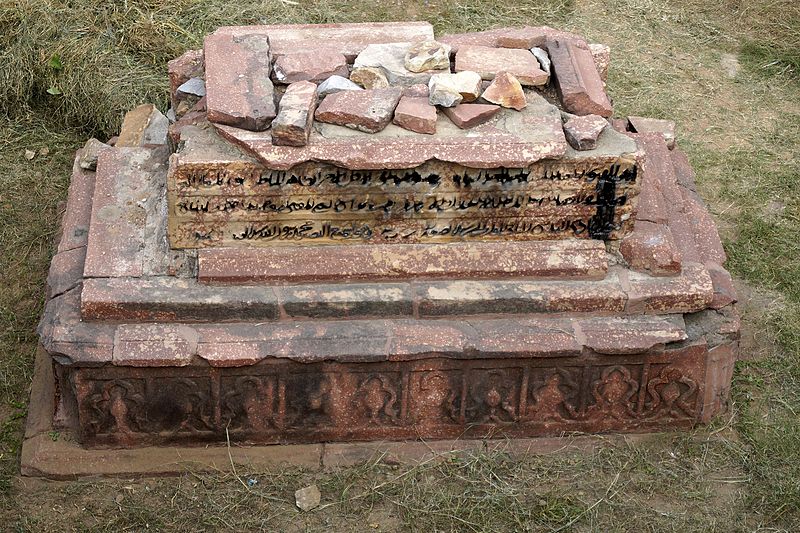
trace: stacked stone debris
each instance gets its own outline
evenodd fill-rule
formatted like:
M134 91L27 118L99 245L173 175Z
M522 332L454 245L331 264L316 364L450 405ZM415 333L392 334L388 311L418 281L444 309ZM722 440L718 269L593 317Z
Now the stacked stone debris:
M648 431L705 423L726 408L739 331L735 294L716 227L694 186L694 175L670 121L638 116L616 118L606 88L610 48L549 27L506 28L435 37L430 23L415 22L224 27L206 37L203 50L191 50L169 63L172 108L164 115L150 104L128 112L119 136L106 144L93 139L77 154L58 248L49 273L34 398L38 398L23 450L23 470L32 473L69 476L92 449L209 443L293 444L298 455L313 450L323 464L328 460L322 442L378 440L531 437L571 432ZM73 436L53 445L52 431Z

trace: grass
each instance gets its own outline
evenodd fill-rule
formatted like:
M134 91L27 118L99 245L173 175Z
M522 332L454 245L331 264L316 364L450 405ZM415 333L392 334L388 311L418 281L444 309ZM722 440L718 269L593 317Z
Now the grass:
M800 242L796 235L800 213L800 4L792 0L610 0L525 2L464 0L364 2L132 0L124 1L0 1L0 295L0 517L10 531L218 530L302 530L629 531L791 531L800 528ZM144 101L166 104L165 62L188 48L200 47L203 34L222 24L404 20L431 20L438 32L473 30L505 25L548 24L574 30L613 47L609 85L618 115L641 114L677 120L680 140L697 172L698 185L723 231L731 271L741 280L745 359L737 364L730 416L711 427L602 447L588 453L565 452L514 459L501 450L469 454L412 467L396 467L373 461L354 468L318 473L294 469L242 474L259 482L248 491L230 473L190 474L172 479L47 482L18 478L18 455L46 271L55 227L66 192L72 153L89 136L109 137L117 131L124 111ZM293 490L312 483L321 487L324 509L302 515L293 507ZM37 152L32 161L25 158L25 150Z

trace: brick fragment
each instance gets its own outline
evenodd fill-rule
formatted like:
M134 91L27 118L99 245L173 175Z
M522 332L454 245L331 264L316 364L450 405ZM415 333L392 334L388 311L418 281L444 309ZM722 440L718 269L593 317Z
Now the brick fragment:
M264 131L276 116L276 108L274 100L274 88L270 78L271 68L269 39L266 35L257 33L234 35L218 31L205 38L206 81L208 118L213 122L254 131Z
M319 121L348 127L362 131L373 133L380 131L385 128L391 120L402 93L402 88L395 88L378 89L359 91L346 91L327 96L316 110L315 117Z
M272 123L272 141L274 145L297 146L304 146L308 143L317 104L317 86L309 81L298 81L289 85L281 100L278 115Z
M429 101L427 96L419 97L402 96L394 113L394 117L393 122L405 129L419 133L430 134L434 134L436 131L437 111L435 106L430 105Z
M548 84L549 76L540 67L539 62L529 50L525 50L501 48L493 48L477 46L462 46L456 54L455 65L456 72L467 71L479 72L482 79L490 80L494 78L498 72L505 71L515 76L523 86L539 86Z
M556 86L565 109L571 113L579 115L595 114L605 117L611 116L613 112L612 105L606 94L603 83L587 44L583 41L556 39L548 42L548 50L554 71Z
M283 55L277 58L274 65L274 79L280 84L290 84L300 81L307 81L319 83L334 75L343 77L347 77L349 73L345 55L333 51L319 50L307 52L300 52Z
M496 105L484 104L460 104L453 107L449 107L443 108L444 112L453 123L460 128L465 129L471 128L492 119L500 111L501 107Z

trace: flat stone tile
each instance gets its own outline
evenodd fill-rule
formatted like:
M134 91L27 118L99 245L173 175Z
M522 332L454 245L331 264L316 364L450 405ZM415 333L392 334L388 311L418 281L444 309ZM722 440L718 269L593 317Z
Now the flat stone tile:
M261 249L225 248L201 249L198 253L198 280L203 283L294 282L317 282L394 279L483 278L499 277L554 278L564 277L593 279L602 278L608 269L604 243L594 240L541 241L394 245L363 245Z
M81 314L84 319L92 320L147 321L191 321L277 320L280 314L278 300L272 287L263 286L216 287L200 284L191 279L152 276L143 278L101 278L85 280L81 300Z
M656 347L672 342L678 342L688 338L682 318L678 316L667 318L652 316L613 317L578 319L574 321L582 343L595 352L603 354L628 354L643 353Z
M155 216L152 210L157 199L154 194L154 186L159 174L165 171L164 162L159 152L143 148L116 148L100 154L95 183L84 273L84 277L120 277L124 276L139 277L144 271L146 238L148 225L148 216Z
M46 282L47 297L51 298L56 295L63 293L77 286L82 281L84 264L86 253L86 247L80 247L57 253L52 258Z
M643 312L656 314L671 313L688 313L700 311L708 307L713 298L713 284L707 269L702 265L695 263L684 262L680 276L668 277L654 277L632 271L628 272L630 288L630 296L626 311L631 312Z
M413 294L409 285L405 284L374 283L370 284L316 285L277 287L277 291L284 311L290 317L329 318L374 317L392 317L411 316L413 311Z
M517 357L559 357L580 356L582 347L575 337L572 326L568 320L546 319L521 319L512 317L506 320L497 320L479 321L472 323L477 333L475 347L482 357L490 357L500 353Z
M309 81L315 83L320 83L333 75L347 77L349 72L345 56L341 53L321 49L307 52L295 52L279 56L276 60L274 66L274 78L278 83L289 84L301 81Z
M179 367L188 365L197 353L197 347L199 336L196 330L190 326L175 324L122 324L117 328L114 341L113 364L120 366L149 367Z

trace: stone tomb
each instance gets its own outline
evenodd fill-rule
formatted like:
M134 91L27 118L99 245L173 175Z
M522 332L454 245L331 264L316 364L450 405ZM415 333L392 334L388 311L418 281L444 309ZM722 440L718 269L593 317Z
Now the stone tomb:
M239 91L253 70L267 68L284 54L307 53L314 42L328 43L325 64L344 61L348 69L368 45L434 40L428 23L387 24L222 28L206 40L205 52L190 52L170 64L176 118L167 139L153 145L153 110L114 147L92 142L77 154L57 251L49 272L32 408L21 461L25 473L66 476L84 471L60 459L90 457L93 449L212 443L291 444L299 455L303 443L424 439L476 439L556 435L566 432L647 431L705 423L726 408L739 331L734 293L716 228L694 187L693 174L684 153L660 132L636 133L627 120L612 119L583 150L572 147L563 133L570 119L607 105L602 72L607 68L607 47L586 44L582 37L544 27L507 28L438 38L457 56L459 47L536 49L554 62L548 83L524 89L527 107L501 109L481 124L462 129L437 109L436 134L415 133L390 124L375 134L314 120L305 146L274 145L253 89L220 100L220 90ZM270 64L230 61L232 71L220 70L213 39L225 40L224 52L235 58L237 38L268 34ZM177 90L190 79L203 78L208 101ZM302 57L292 57L285 76L303 76ZM393 60L392 80L406 79ZM53 445L52 430L69 437ZM317 464L328 464L322 447Z

